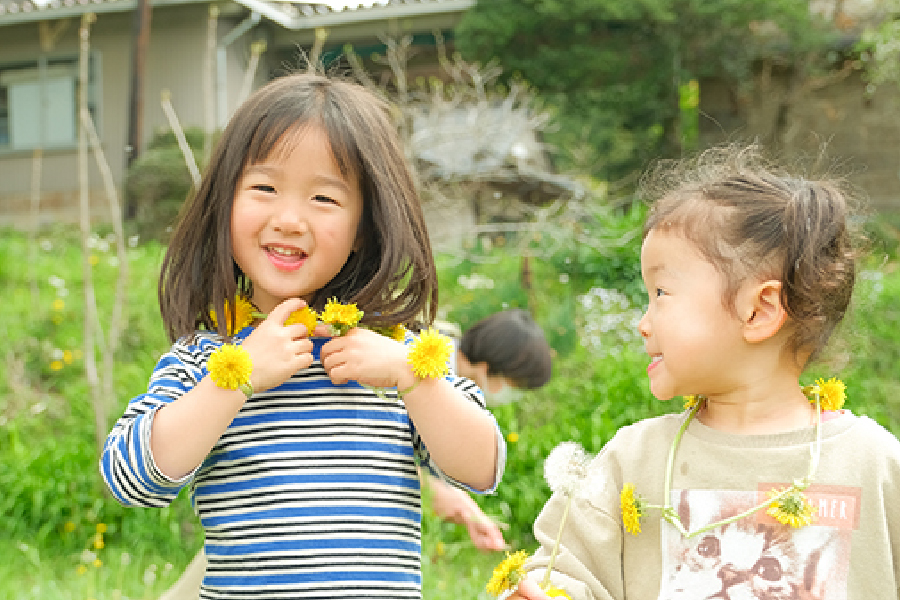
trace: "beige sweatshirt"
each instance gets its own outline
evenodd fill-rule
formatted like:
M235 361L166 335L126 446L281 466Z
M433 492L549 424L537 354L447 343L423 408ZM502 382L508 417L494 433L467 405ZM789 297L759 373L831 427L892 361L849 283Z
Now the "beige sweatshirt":
M634 484L635 492L651 504L663 505L666 463L672 441L686 414L668 415L640 422L620 430L593 461L583 486L573 499L562 535L561 553L554 566L553 582L576 599L661 600L718 598L728 600L776 599L821 600L887 600L900 598L900 440L871 419L843 412L822 424L821 458L812 485L805 492L816 508L814 524L796 529L778 523L762 510L741 520L686 539L660 517L659 510L649 509L641 521L642 532L636 536L623 531L619 494L625 482ZM776 435L743 436L722 433L693 420L688 427L675 455L671 503L688 532L751 508L767 499L769 489L786 487L809 471L814 427ZM534 531L541 546L529 564L532 578L542 578L567 499L557 494L548 501L535 523Z

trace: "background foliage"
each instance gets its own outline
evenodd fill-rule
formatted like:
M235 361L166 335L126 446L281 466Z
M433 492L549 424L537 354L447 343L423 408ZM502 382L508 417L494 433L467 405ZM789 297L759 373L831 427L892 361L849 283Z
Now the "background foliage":
M715 2L700 0L494 0L478 3L467 12L457 30L456 45L466 59L502 64L508 81L519 77L531 83L547 103L555 108L559 129L546 137L556 147L560 165L598 174L602 178L614 181L630 176L652 158L677 156L696 142L690 119L683 121L684 97L699 78L716 77L727 83L738 97L751 85L754 62L764 56L790 69L807 62L811 50L821 64L838 32L811 14L808 0L722 0Z
M70 231L46 231L31 243L26 236L8 231L0 235L0 288L6 301L0 320L0 331L7 341L0 380L0 597L59 599L155 598L174 581L200 545L202 535L185 496L166 509L121 508L105 491L98 475L91 409L79 351L81 309L80 244ZM505 534L512 547L534 549L530 525L549 493L542 474L544 456L560 441L575 440L596 453L620 426L650 415L678 409L677 402L661 403L651 398L646 385L646 359L632 329L645 301L636 280L638 236L604 254L587 252L583 247L557 248L545 257L530 259L532 290L522 289L522 259L494 243L490 251L469 253L464 261L450 254L439 255L443 317L466 326L489 312L509 306L529 306L553 339L557 354L552 382L494 410L509 447L507 474L496 495L477 498L486 511L509 526ZM900 276L896 251L897 229L888 218L873 226L875 256L862 275L854 307L833 357L854 357L843 370L819 365L808 376L837 374L847 380L851 410L871 416L900 433L900 384L895 376L900 359ZM116 363L116 398L111 399L113 415L121 414L129 398L143 391L152 366L167 346L156 306L155 285L163 249L157 242L132 243L128 250L130 273L127 334ZM425 598L484 597L483 587L500 556L475 552L461 527L440 522L425 509L423 559ZM115 281L115 251L102 235L93 237L91 260L98 289ZM638 214L608 214L604 226L634 227Z

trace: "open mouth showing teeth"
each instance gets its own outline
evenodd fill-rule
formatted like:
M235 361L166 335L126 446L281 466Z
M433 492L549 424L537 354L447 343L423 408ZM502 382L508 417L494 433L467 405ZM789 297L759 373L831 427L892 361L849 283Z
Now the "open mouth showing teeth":
M265 250L270 253L277 256L287 258L300 258L305 257L306 254L302 251L298 249L290 249L278 247L270 247L266 246Z

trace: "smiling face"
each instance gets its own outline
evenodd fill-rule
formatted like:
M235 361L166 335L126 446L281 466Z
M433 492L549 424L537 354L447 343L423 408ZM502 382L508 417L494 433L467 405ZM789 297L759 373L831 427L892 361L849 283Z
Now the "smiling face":
M307 300L338 274L358 242L358 229L363 209L363 198L358 181L353 174L343 175L335 159L327 136L321 127L311 124L299 130L288 132L263 161L246 166L238 183L231 215L232 249L234 260L253 284L253 303L266 314L286 298L299 297Z
M721 273L697 251L693 244L677 231L653 229L645 238L641 252L642 276L649 295L649 305L638 326L651 360L648 370L651 392L660 400L691 394L717 394L730 388L735 383L727 378L743 346L740 319L724 305L725 281Z

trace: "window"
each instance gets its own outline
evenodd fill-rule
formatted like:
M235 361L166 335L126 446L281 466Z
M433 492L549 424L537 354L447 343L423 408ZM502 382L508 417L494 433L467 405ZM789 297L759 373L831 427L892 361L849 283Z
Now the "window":
M0 63L0 150L29 150L37 148L72 147L77 143L78 62L77 57L44 57L38 60L4 65ZM96 115L96 106L91 93L95 86L89 84L88 97L89 110ZM93 71L94 59L89 63L89 82L94 83Z

